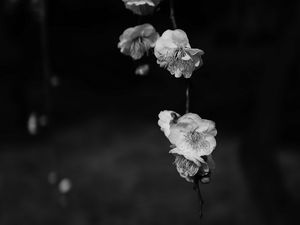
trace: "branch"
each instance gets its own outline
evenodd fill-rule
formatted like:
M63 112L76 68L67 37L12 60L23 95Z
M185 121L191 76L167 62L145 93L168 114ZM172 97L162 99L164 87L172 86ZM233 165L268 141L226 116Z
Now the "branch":
M199 207L199 213L201 219L203 216L203 209L204 201L201 193L200 188L199 178L194 177L194 184L193 189L196 191L198 199Z
M175 18L174 8L174 4L173 0L170 0L170 18L172 23L173 29L177 29L177 26Z
M188 113L190 108L190 81L189 79L191 78L186 78L186 113Z

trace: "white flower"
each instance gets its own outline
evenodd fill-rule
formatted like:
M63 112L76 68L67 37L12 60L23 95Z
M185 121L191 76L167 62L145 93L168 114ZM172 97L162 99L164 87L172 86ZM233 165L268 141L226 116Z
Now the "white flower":
M214 137L217 133L214 122L209 120L201 119L197 114L191 113L187 113L179 118L176 124L172 124L168 138L173 145L177 146L169 152L174 153L181 155L197 164L204 161L200 156L210 155L216 146L216 141Z
M122 53L126 55L130 55L132 58L136 60L141 58L144 54L148 52L149 49L155 46L155 43L159 35L153 26L149 24L142 24L144 25L140 25L126 29L120 37L120 42L118 43L118 47Z
M162 0L123 0L124 3L126 8L130 10L134 13L138 15L148 15L152 13L153 13L154 9L159 3Z
M198 171L200 167L203 174L207 174L210 170L208 163L211 164L212 160L211 155L216 146L216 142L215 137L217 133L214 122L212 121L200 118L197 114L192 113L188 113L180 117L179 114L172 111L162 111L159 115L159 119L158 124L169 140L174 148L168 152L176 156L175 162L177 170L181 176L185 178L189 181L193 181L191 179Z
M195 69L200 67L203 64L201 56L205 53L199 49L191 48L188 38L186 34L183 30L177 29L175 30L166 30L162 35L156 42L154 50L154 53L157 59L157 63L162 67L167 68L171 74L178 78L182 76L186 78L190 78L192 74Z

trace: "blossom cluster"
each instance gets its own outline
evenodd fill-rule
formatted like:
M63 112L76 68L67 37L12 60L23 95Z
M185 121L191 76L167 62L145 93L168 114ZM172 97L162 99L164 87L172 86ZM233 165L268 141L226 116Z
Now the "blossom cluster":
M204 53L201 49L191 48L188 38L185 32L181 29L167 30L160 36L152 25L148 24L144 24L126 29L120 37L120 40L118 46L123 54L131 56L135 60L140 59L145 53L147 54L151 48L154 48L154 54L157 58L157 62L160 66L165 68L173 75L177 78L181 77L190 78L194 70L202 66L203 62L201 57Z
M188 113L182 116L173 111L166 110L159 113L159 119L158 124L165 135L169 139L172 149L168 152L175 156L175 162L176 168L181 177L185 178L187 181L192 182L194 177L198 172L204 178L214 167L214 165L211 154L216 146L216 141L215 137L217 134L214 121L203 119L195 113Z
M202 66L203 62L201 57L204 53L201 49L191 48L187 35L183 30L179 29L171 30L167 30L160 36L159 34L152 25L148 23L128 28L122 33L119 39L118 47L123 54L131 56L135 60L141 59L144 55L149 53L150 49L154 48L154 54L160 67L166 68L169 72L177 78L181 77L190 78L194 70ZM126 8L138 15L146 15L153 12L153 11L162 0L122 0L124 3Z
M169 139L172 149L168 152L175 156L174 163L179 174L189 182L193 182L197 179L204 183L208 183L211 171L214 168L214 162L211 155L216 146L216 141L215 137L217 134L214 121L203 119L195 113L187 113L181 116L174 111L164 110L159 113L159 117L158 124L165 135ZM118 47L123 54L130 56L134 60L139 60L145 55L153 52L157 63L160 67L164 68L170 72L170 74L177 78L183 77L187 79L191 77L194 71L203 65L202 55L205 54L203 50L191 47L187 34L182 29L175 29L176 25L175 19L173 17L173 30L167 29L160 35L152 25L147 23L128 28L123 32L119 39ZM126 8L138 15L149 15L153 12L162 0L122 0ZM149 65L145 64L140 66L135 70L135 74L142 75L146 75L149 70ZM188 103L189 94L187 94L187 103ZM187 104L187 111L189 110L189 104ZM188 89L186 93L190 93Z

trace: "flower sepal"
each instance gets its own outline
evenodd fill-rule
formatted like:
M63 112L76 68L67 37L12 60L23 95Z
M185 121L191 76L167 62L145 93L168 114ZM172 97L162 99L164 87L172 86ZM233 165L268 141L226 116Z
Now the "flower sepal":
M213 171L215 167L214 160L213 160L211 155L204 157L203 156L205 163L201 163L201 166L200 166L198 171L193 178L193 181L199 181L203 184L207 184L210 183L211 179L212 169Z

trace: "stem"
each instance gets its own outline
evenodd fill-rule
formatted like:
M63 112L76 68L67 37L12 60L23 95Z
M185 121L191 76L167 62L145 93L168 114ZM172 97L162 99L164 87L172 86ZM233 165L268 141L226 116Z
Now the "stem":
M174 4L173 0L168 1L170 2L170 18L172 23L173 29L177 29L177 26L175 18L174 8Z
M188 113L190 110L190 83L189 78L187 78L186 83L186 108L185 112ZM170 6L170 18L172 23L173 29L177 29L177 26L175 18L174 4L173 0L169 0Z
M186 113L188 113L190 108L190 81L188 77L186 80Z
M204 202L200 189L200 185L199 180L198 178L194 178L194 184L193 189L196 191L198 199L199 207L199 215L201 219L203 216L203 208Z

